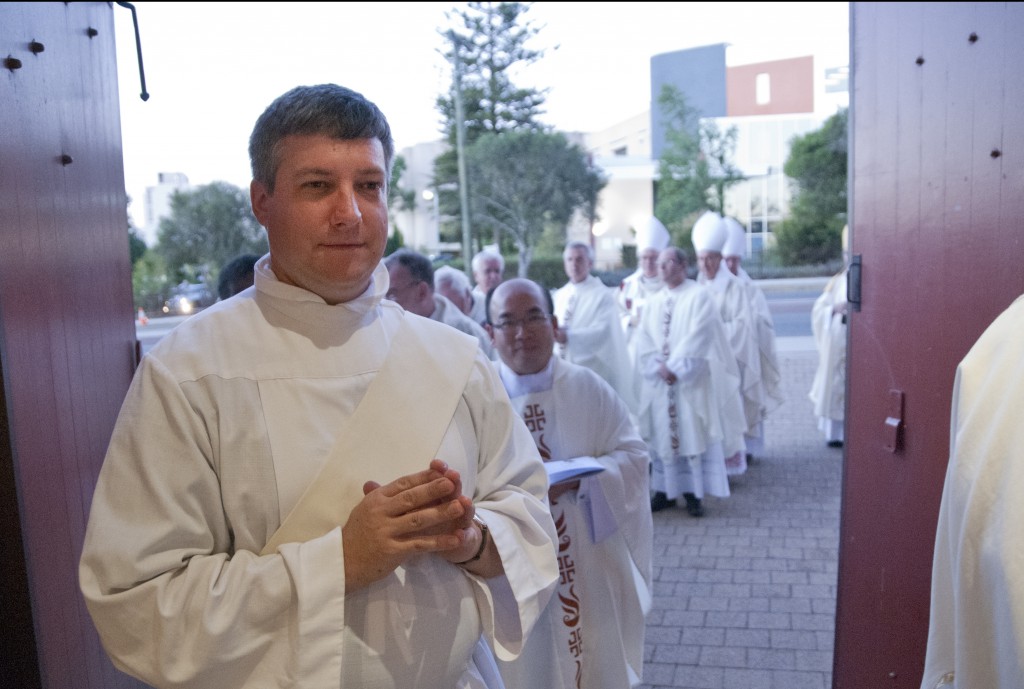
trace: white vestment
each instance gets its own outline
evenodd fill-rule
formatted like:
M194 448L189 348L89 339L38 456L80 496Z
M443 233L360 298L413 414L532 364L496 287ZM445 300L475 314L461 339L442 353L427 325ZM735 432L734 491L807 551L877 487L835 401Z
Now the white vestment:
M650 448L654 469L651 486L673 499L684 493L692 493L699 498L706 494L724 497L730 495L725 458L743 450L742 435L746 424L739 392L740 376L715 301L707 289L688 279L674 289L662 289L645 306L637 336L638 376L640 380L640 431ZM662 362L678 377L671 386L657 372Z
M471 310L469 314L470 318L482 326L487 322L485 305L486 303L486 294L478 289L478 287L474 287L470 294L473 301Z
M832 277L813 305L811 316L813 334L818 352L818 364L809 394L820 429L828 441L844 441L847 331L846 316L833 311L834 306L847 303L847 270Z
M586 279L578 283L569 282L554 292L553 299L555 314L558 318L559 326L567 332L568 340L566 346L556 345L556 352L567 360L592 370L609 383L625 402L631 411L635 410L636 402L631 362L626 345L625 336L620 326L619 310L614 293L597 276L589 275Z
M276 280L266 256L257 263L255 286L194 316L163 338L141 361L116 424L93 499L79 572L82 591L105 648L117 667L156 687L217 688L242 687L365 688L486 686L471 657L482 634L500 657L514 657L552 594L558 574L552 551L556 537L547 506L547 478L533 441L512 408L492 364L479 353L437 455L461 474L463 493L472 497L506 566L505 575L484 580L430 553L417 557L375 583L346 595L344 553L340 526L308 541L285 543L274 554L258 555L324 464L338 430L352 414L383 363L402 318L420 318L383 299L388 287L388 272L381 263L364 295L333 307L311 292ZM353 479L371 481L388 457L350 457ZM396 400L394 417L380 418L369 433L402 433L402 403ZM449 330L437 327L434 347L445 348Z
M649 277L645 276L641 268L622 280L616 299L620 309L620 318L623 330L626 336L627 346L632 360L635 356L635 332L638 326L643 307L649 298L661 288L663 284L659 276Z
M751 305L755 339L760 358L760 367L763 397L762 419L755 429L749 429L745 437L749 452L755 453L762 448L764 439L763 418L780 406L784 400L781 389L781 370L778 362L774 322L767 299L762 289L752 280L747 272L740 266L737 276L747 289L749 301Z
M950 454L939 512L932 573L929 630L922 689L946 686L953 688L1018 689L1024 685L1024 463L1024 424L1021 420L1024 397L1024 301L1022 295L988 327L957 368L951 405Z
M481 349L487 358L495 360L495 354L491 340L485 329L465 314L452 302L442 295L435 293L433 297L435 307L430 319L444 323L474 337L479 341Z
M580 487L562 494L550 507L559 533L559 562L561 577L557 596L552 599L531 635L522 654L514 661L498 663L507 687L555 689L623 689L641 684L646 614L650 610L653 527L650 506L648 450L630 418L627 407L609 385L590 370L552 357L546 370L530 376L518 376L501 363L501 375L515 407L524 420L545 459L564 460L594 457L606 470L580 479Z
M764 404L764 390L761 378L760 355L757 344L753 310L746 285L722 264L712 280L708 280L704 274L698 274L697 283L707 287L714 298L720 313L729 345L735 357L741 381L740 388L741 401L746 422L744 430L744 446L748 437L756 448L760 449L760 435ZM730 468L730 474L744 473L746 466L746 456L738 458L738 465Z

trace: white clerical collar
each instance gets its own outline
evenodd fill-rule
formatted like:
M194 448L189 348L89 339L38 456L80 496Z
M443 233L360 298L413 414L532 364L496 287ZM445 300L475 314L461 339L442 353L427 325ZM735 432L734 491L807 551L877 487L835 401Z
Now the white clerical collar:
M327 322L356 322L366 317L366 314L380 306L389 287L389 274L383 262L378 263L372 274L366 289L362 294L346 302L330 305L320 296L304 288L282 282L273 271L269 252L259 259L254 266L254 284L259 298L275 304L291 317L307 323L320 324Z
M499 375L510 398L513 398L527 394L548 391L553 387L553 372L555 357L551 356L545 368L535 374L518 375L503 362L499 362Z
M641 273L639 279L646 289L653 291L655 291L662 286L662 280L660 276L649 277Z

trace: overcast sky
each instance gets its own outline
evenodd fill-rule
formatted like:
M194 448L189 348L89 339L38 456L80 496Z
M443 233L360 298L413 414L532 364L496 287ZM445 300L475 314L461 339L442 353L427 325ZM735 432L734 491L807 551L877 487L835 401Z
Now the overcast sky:
M438 30L452 25L444 15L462 4L435 2L303 3L136 2L149 101L142 102L131 12L114 4L126 182L132 217L142 225L145 187L156 184L158 172L184 172L193 185L222 180L241 187L248 187L247 139L257 115L277 96L296 85L335 82L361 92L380 106L391 123L398 149L440 137L439 117L433 103L450 86L450 69L438 52L443 46ZM658 54L718 43L730 43L727 59L730 66L814 54L816 70L848 64L848 3L844 2L589 2L536 2L525 16L541 30L528 46L545 51L543 59L514 78L516 85L548 90L543 121L563 131L597 131L650 109L650 58Z

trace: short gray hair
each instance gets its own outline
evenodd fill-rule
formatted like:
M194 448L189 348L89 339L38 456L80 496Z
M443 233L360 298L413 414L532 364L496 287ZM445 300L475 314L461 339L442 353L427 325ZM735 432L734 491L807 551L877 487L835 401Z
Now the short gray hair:
M474 273L482 269L484 262L488 260L497 260L501 271L504 271L505 264L503 256L499 253L486 249L479 252L472 258L471 265L472 270Z
M414 280L428 284L432 291L434 287L434 270L432 262L424 255L411 249L403 247L384 258L385 267L390 269L394 265L404 266Z
M574 240L567 243L563 252L563 259L567 258L571 250L578 249L584 249L590 262L593 263L595 258L593 247L588 243L580 240Z
M434 285L435 289L439 289L447 284L453 286L455 289L470 292L472 289L469 279L464 272L448 265L444 265L437 268L434 272Z

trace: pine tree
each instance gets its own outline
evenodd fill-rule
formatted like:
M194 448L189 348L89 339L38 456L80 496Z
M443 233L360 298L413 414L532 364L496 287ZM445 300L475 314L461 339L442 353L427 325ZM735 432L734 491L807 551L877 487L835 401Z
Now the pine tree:
M543 113L544 93L536 89L515 87L510 76L512 68L531 64L543 57L543 51L530 49L525 45L539 32L531 23L523 19L530 6L527 2L468 2L464 8L445 14L454 27L441 31L449 44L445 56L453 67L453 83L451 92L438 97L436 105L443 118L443 127L450 149L435 160L433 185L440 191L439 202L442 216L448 218L441 232L448 241L461 239L461 220L459 203L456 116L456 89L460 82L464 119L465 148L469 147L483 135L510 131L545 130L537 118ZM474 233L478 249L491 238L501 245L500 228L480 226ZM458 65L460 80L455 78L455 65ZM472 200L472 186L468 193Z

